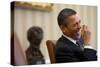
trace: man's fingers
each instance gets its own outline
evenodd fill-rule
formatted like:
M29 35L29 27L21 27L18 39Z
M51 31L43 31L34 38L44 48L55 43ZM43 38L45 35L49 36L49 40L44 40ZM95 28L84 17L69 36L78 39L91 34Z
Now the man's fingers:
M81 31L81 35L87 34L88 35L92 34L91 33L87 26L85 25L83 25Z
M88 31L89 30L87 26L85 25L82 26L82 31Z
M85 25L83 25L81 31L81 35L84 41L84 44L89 44L91 35L91 33L87 26Z

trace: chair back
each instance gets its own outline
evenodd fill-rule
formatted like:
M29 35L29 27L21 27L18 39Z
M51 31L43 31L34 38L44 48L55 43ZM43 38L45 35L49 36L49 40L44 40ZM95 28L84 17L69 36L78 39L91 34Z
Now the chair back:
M55 55L55 49L56 41L54 40L47 40L46 43L48 50L49 55L51 63L51 64L56 62Z

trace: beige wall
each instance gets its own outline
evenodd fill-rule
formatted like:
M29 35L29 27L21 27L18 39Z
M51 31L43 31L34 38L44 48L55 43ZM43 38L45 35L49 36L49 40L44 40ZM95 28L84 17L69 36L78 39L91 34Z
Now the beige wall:
M49 39L56 40L62 35L60 34L62 34L58 26L57 21L57 16L60 10L64 8L68 8L67 7L75 9L80 15L82 20L82 24L84 24L88 25L92 32L92 37L91 44L96 50L97 48L97 34L96 36L97 32L97 8L93 6L87 6L71 5L66 5L56 4L53 6L53 10L49 12L36 10L28 9L15 8L15 15L14 20L15 18L14 22L15 22L14 30L18 36L19 39L21 43L21 45L24 51L26 50L29 44L26 37L26 33L27 31L30 27L36 25L34 26L39 26L43 28L44 32L44 38L42 43L41 46L42 53L44 54L46 60L49 60L48 54L45 42L47 42L45 41Z

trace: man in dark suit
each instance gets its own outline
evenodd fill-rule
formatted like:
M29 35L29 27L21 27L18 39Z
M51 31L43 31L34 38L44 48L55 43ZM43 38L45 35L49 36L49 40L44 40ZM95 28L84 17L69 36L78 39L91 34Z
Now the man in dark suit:
M81 21L79 16L75 10L67 8L64 9L59 13L58 18L58 24L60 28L63 33L63 34L58 40L56 44L56 63L72 62L88 61L95 61L97 60L96 51L97 50L95 50L91 47L90 46L90 37L91 33L89 29L85 25L81 26Z

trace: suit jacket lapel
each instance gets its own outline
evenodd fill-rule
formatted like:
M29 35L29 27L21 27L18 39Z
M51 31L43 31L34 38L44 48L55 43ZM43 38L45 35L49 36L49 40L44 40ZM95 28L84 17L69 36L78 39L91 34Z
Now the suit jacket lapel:
M71 41L66 38L63 36L61 38L64 43L66 43L66 45L67 45L73 49L82 50L82 49Z

